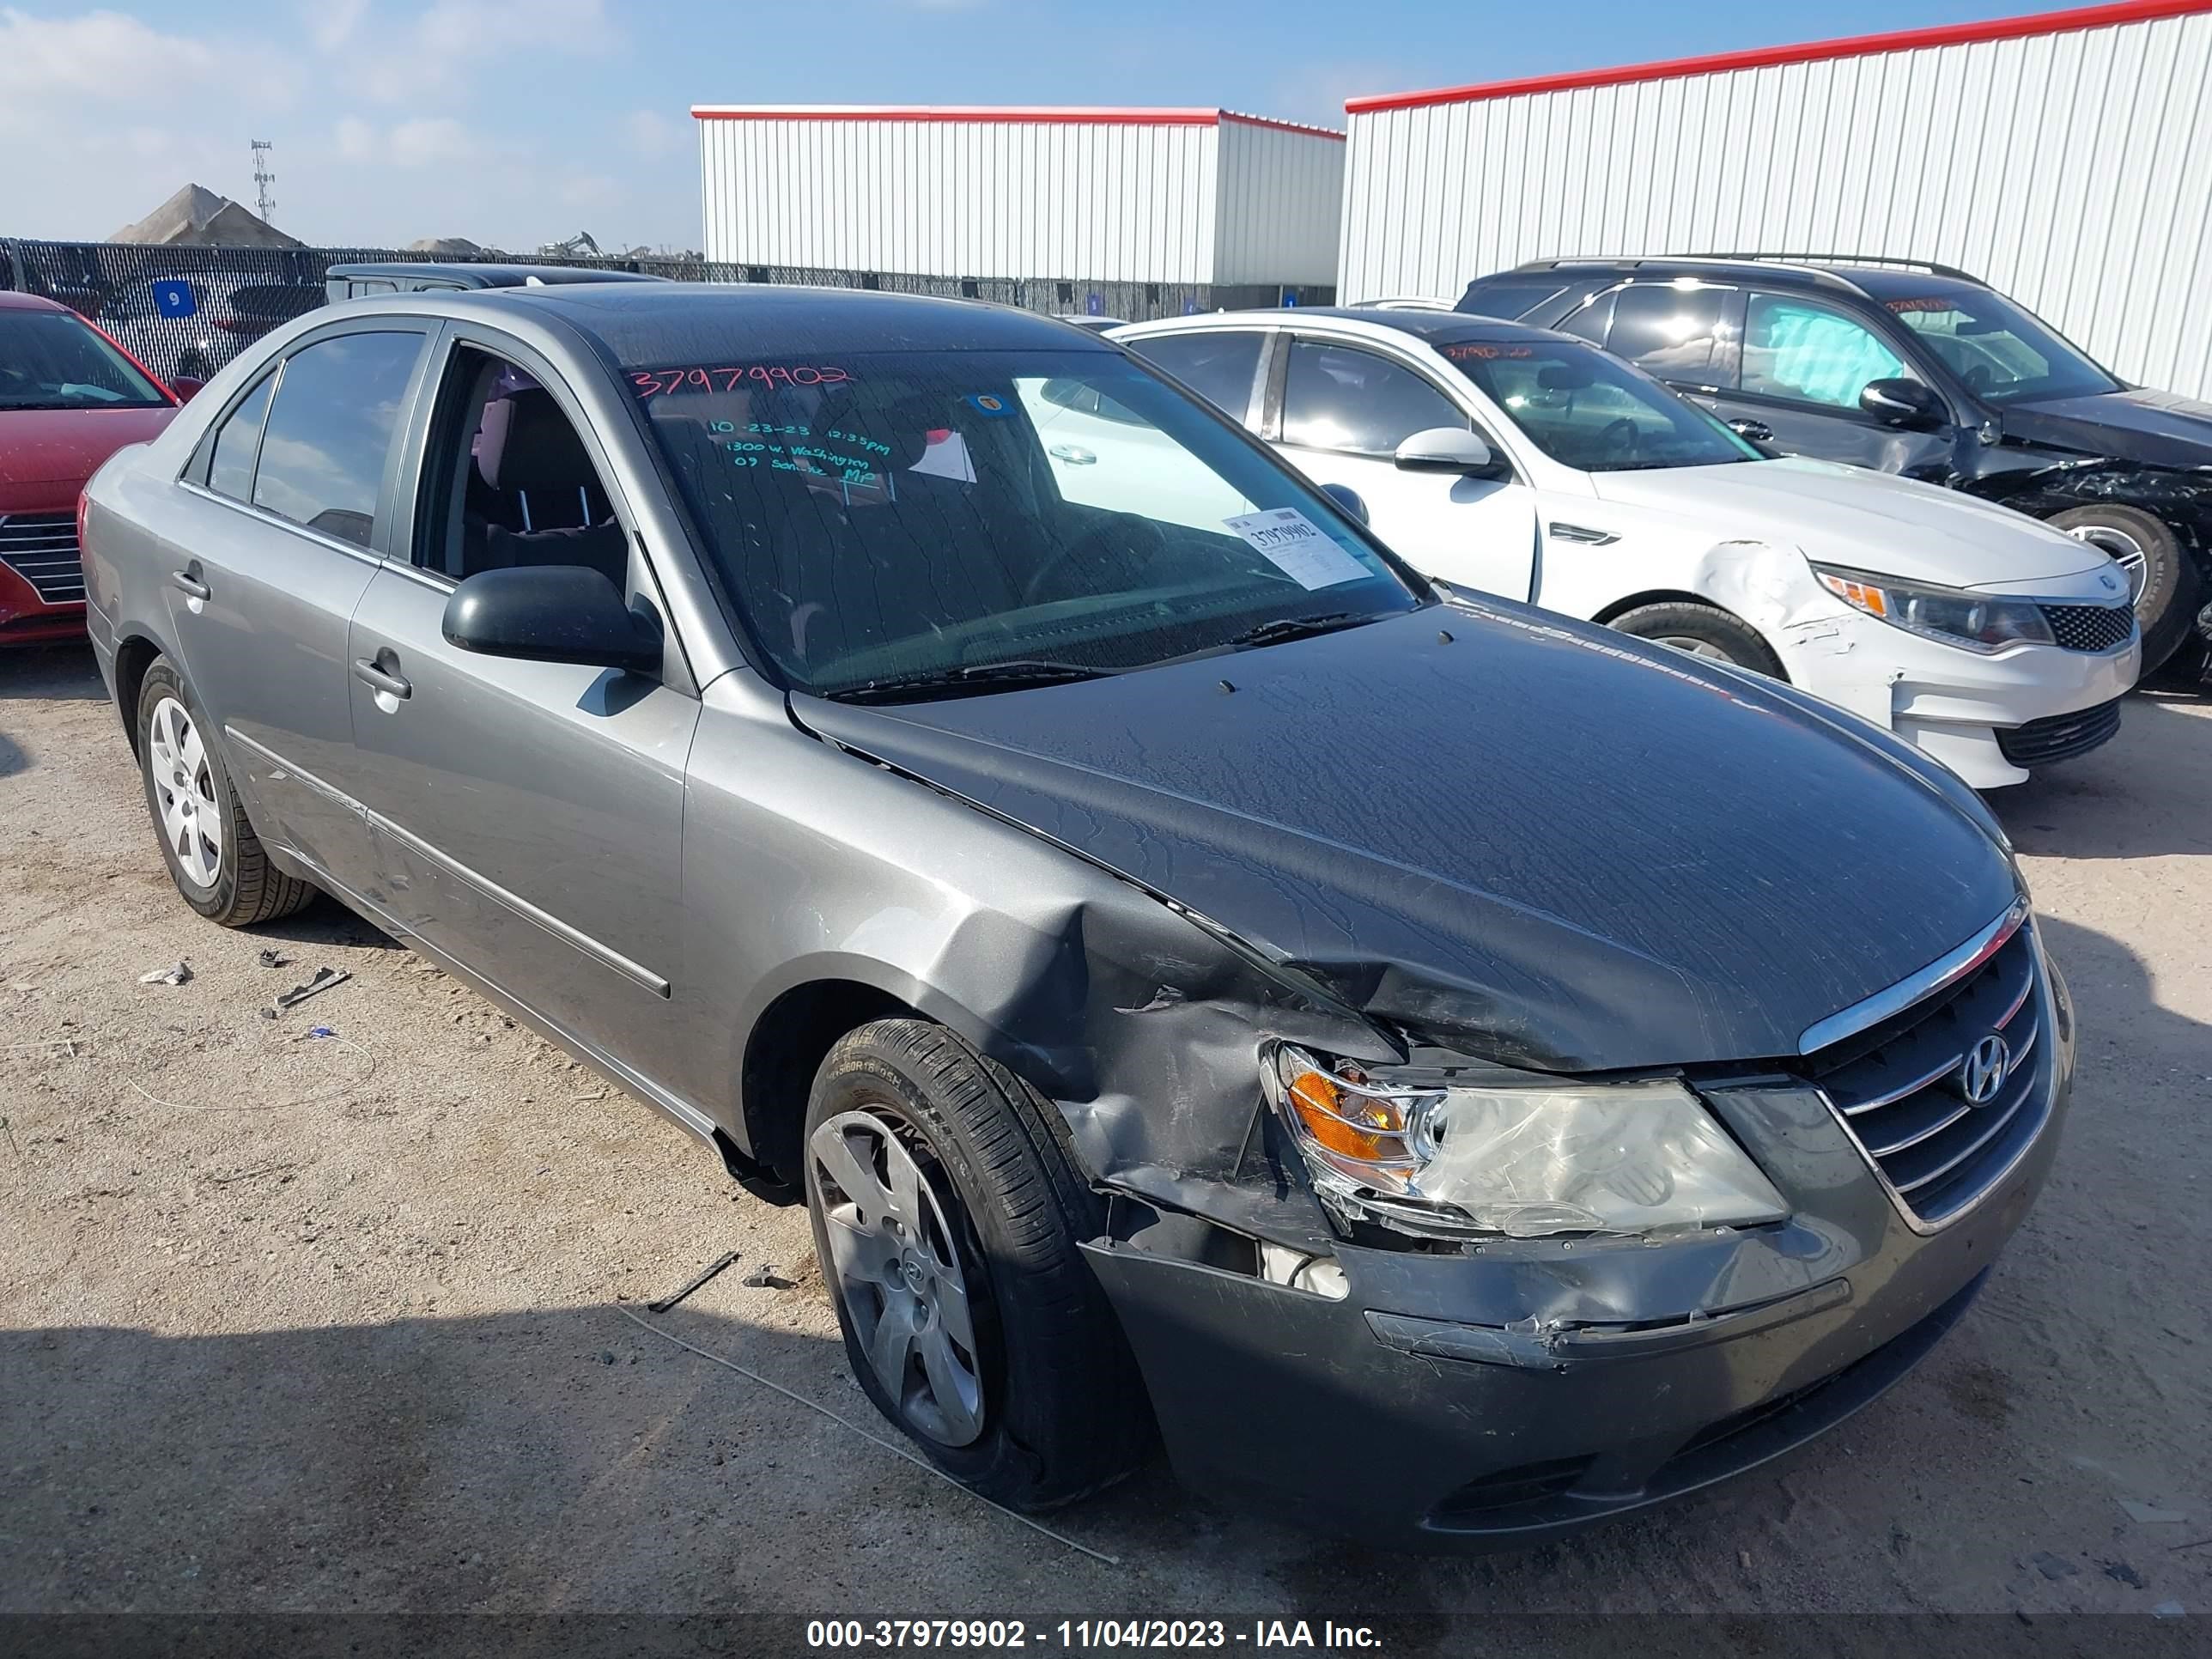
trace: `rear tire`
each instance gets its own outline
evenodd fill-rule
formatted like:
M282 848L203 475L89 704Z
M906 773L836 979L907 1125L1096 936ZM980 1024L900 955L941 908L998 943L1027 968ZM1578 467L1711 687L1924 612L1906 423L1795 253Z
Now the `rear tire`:
M1080 1498L1127 1474L1145 1450L1151 1425L1139 1380L1109 1304L1077 1246L1103 1231L1103 1202L1083 1182L1046 1115L1055 1109L949 1030L918 1018L878 1021L850 1033L832 1049L817 1074L805 1119L805 1186L818 1262L836 1305L853 1375L872 1401L940 1470L990 1499L1021 1510L1047 1509Z
M1787 677L1777 655L1759 632L1740 618L1718 607L1689 601L1668 601L1638 606L1612 619L1610 625L1620 631L1654 642L1668 644L1698 656L1721 660L1786 682Z
M2130 570L2131 586L2139 568L2142 584L2134 599L2142 642L2141 676L2146 678L2166 664L2189 636L2203 599L2203 579L2192 556L2172 528L2147 511L2124 506L2102 504L2075 508L2056 514L2048 521L2054 526L2099 548Z
M150 664L142 681L136 718L142 775L150 816L170 874L181 896L198 913L225 927L242 927L293 914L312 901L318 891L311 884L283 872L267 857L227 775L210 726L179 675L163 656Z

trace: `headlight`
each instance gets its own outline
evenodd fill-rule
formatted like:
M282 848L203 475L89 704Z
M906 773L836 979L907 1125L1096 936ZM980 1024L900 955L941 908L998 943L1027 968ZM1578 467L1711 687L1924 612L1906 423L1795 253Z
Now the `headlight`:
M2039 605L2033 600L1985 596L1961 589L1905 581L1899 579L1814 563L1812 567L1822 586L1857 610L1911 632L1988 654L2017 643L2055 644L2054 636Z
M1277 1045L1265 1059L1267 1090L1325 1191L1438 1231L1533 1237L1566 1233L1627 1234L1778 1221L1789 1212L1778 1192L1684 1086L1671 1082L1402 1086L1291 1045Z

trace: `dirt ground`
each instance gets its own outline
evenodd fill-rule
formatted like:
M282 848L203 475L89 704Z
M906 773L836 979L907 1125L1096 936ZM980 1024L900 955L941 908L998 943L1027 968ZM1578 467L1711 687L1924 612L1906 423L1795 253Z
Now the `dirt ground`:
M1397 1651L1451 1651L1504 1615L1581 1612L2201 1612L2212 1604L2212 706L2186 695L2137 697L2109 747L1997 799L2081 1008L2083 1066L2057 1176L1974 1312L1917 1374L1780 1474L1517 1556L1392 1559L1194 1499L1159 1466L1050 1524L1113 1565L1025 1528L805 1405L665 1341L628 1316L730 1249L742 1261L654 1324L873 1431L812 1267L802 1212L750 1197L690 1138L372 928L328 903L256 933L224 933L187 910L165 877L124 738L84 649L0 655L0 1613L100 1610L729 1613L764 1620L796 1650L807 1617L1277 1617L1373 1623ZM277 1019L260 1017L272 995L327 964L353 977ZM183 960L188 983L143 986L140 975ZM741 1282L770 1264L788 1288Z

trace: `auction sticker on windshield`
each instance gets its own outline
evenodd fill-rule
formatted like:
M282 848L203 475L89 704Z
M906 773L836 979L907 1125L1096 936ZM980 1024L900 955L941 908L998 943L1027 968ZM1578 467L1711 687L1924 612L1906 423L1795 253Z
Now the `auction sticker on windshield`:
M1278 508L1223 520L1224 525L1304 587L1313 590L1365 578L1372 573L1296 508Z

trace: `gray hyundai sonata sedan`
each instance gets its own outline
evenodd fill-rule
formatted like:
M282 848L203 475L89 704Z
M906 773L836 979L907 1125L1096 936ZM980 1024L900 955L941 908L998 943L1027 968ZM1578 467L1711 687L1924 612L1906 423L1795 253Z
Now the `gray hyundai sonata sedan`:
M893 295L641 284L369 300L301 318L231 364L157 441L119 453L88 487L82 516L92 631L179 891L212 921L250 926L328 892L538 1026L714 1146L740 1178L804 1197L856 1377L937 1466L999 1501L1039 1508L1111 1482L1158 1436L1185 1480L1376 1539L1436 1544L1527 1540L1687 1492L1802 1444L1895 1382L1961 1316L2046 1176L2071 1078L2072 1019L2000 830L1971 792L1913 750L1790 687L1511 604L1444 599L1237 427L1109 343L1046 318Z

